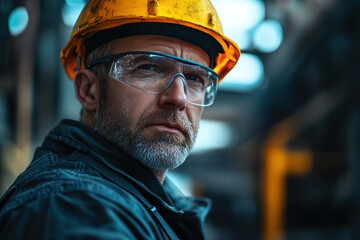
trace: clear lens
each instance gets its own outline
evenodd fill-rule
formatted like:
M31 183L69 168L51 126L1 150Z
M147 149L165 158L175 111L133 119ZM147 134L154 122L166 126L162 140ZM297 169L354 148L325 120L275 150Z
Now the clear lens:
M205 106L211 105L214 101L217 89L218 75L210 69L206 67L190 61L172 56L158 53L139 53L133 52L131 53L126 53L113 62L109 74L110 77L122 83L153 94L158 94L164 91L169 87L176 77L182 77L184 81L184 87L188 102L196 105Z

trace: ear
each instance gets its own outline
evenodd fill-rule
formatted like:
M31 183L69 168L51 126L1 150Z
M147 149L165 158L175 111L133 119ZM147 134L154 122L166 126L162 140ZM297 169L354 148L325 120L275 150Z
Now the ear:
M76 72L74 80L75 89L77 97L83 108L89 111L93 111L97 109L98 108L99 98L99 93L98 89L99 89L97 76L91 71L87 69L81 69Z

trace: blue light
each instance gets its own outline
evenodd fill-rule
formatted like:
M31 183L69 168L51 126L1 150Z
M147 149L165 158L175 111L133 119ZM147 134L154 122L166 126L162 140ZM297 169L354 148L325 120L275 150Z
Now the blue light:
M274 20L267 20L262 23L256 30L254 34L254 46L258 49L263 52L268 53L275 51L281 45L283 38L283 32L280 23Z
M169 177L171 180L180 190L185 196L192 196L193 185L194 185L192 180L191 180L190 176L186 174L182 174L177 172L168 172L167 177Z
M219 87L221 90L236 91L240 91L240 92L252 90L257 87L263 82L264 78L264 69L263 64L259 57L255 55L242 53L238 62L236 66L232 70L224 79L220 84Z
M233 136L231 126L224 122L218 121L201 119L200 122L200 126L198 134L192 153L200 153L211 150L225 148L230 146L232 141Z
M11 13L8 20L8 25L10 33L13 36L17 36L21 34L26 28L28 24L29 20L29 16L27 11L25 7L16 7Z
M218 14L222 24L225 35L237 43L241 50L249 47L251 43L250 31L263 21L265 17L265 6L263 1L255 0L211 0Z
M83 6L85 4L85 0L65 0L66 4L70 6L74 6L79 5Z
M76 21L82 10L85 5L85 2L82 0L66 0L65 4L63 5L62 12L62 18L65 25L72 27L74 26Z

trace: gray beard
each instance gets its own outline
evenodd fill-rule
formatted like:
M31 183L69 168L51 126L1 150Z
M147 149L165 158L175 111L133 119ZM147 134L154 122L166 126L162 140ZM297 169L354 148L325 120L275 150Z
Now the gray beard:
M189 120L177 114L172 110L164 110L160 112L152 113L145 113L137 122L135 129L131 129L125 113L117 113L114 107L109 104L104 104L98 113L94 117L94 130L112 143L138 160L143 164L152 169L162 171L175 168L181 165L189 155L195 141L199 125L198 121L193 128ZM174 122L182 126L185 130L183 133L185 138L181 138L177 135L165 132L155 136L153 139L149 139L140 132L147 124L158 120L162 121L166 120Z

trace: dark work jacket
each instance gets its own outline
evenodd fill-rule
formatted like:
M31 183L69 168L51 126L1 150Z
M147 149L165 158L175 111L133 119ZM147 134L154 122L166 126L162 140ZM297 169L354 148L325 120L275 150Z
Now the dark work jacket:
M111 144L91 129L79 122L70 120L64 120L49 133L41 147L36 150L34 158L28 168L16 180L0 200L0 239L151 239L204 239L203 225L204 219L210 209L210 200L204 198L184 197L167 178L162 186L150 169Z

